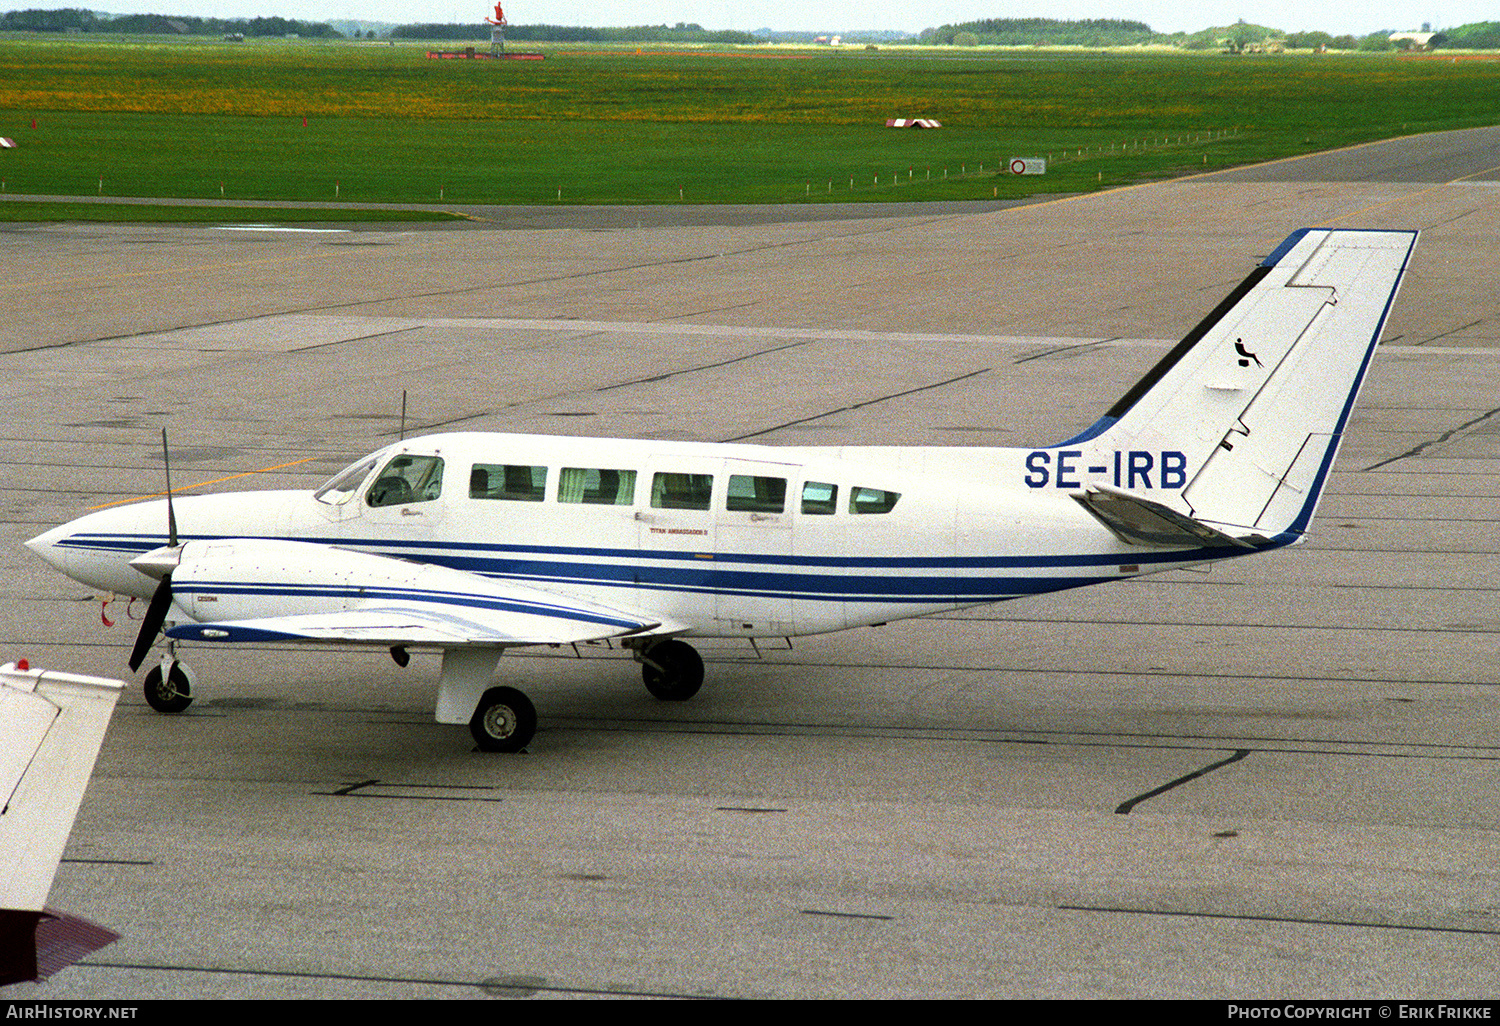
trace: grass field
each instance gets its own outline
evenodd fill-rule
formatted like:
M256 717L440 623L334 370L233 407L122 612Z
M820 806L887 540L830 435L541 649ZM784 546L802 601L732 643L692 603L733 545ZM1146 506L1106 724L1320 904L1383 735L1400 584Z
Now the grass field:
M170 41L0 38L0 132L20 145L0 152L0 186L6 193L439 203L676 203L927 200L1084 191L1417 132L1487 124L1500 106L1500 63L1412 60L1386 54L1246 56L950 50L701 50L544 48L545 61L428 60L423 46L364 43ZM1045 177L995 173L1013 157L1050 157ZM931 117L944 123L940 131L885 129L887 117Z

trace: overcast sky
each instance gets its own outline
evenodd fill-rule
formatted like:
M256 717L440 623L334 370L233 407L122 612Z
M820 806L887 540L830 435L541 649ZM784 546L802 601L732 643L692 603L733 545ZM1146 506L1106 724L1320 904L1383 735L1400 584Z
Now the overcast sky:
M1243 20L1290 31L1321 30L1336 34L1364 35L1381 29L1417 29L1426 21L1439 28L1500 18L1500 6L1492 0L1364 0L1360 2L1317 0L990 0L930 0L926 3L851 3L840 0L750 0L734 3L723 0L505 0L505 13L510 23L618 26L694 22L710 29L834 31L883 29L915 32L939 25L994 17L1043 17L1065 20L1113 18L1141 21L1160 32L1193 31ZM277 15L313 21L349 18L390 22L479 22L492 11L493 0L156 0L115 0L98 8L114 13L157 13L229 18ZM14 8L52 6L34 0L27 0Z

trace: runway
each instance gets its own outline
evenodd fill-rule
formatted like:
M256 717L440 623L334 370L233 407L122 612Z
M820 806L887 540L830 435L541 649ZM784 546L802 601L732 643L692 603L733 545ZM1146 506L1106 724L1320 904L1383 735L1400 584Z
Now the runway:
M122 677L138 609L112 605L45 568L19 542L92 506L161 490L160 427L172 434L174 485L226 489L310 487L397 435L405 390L407 431L465 429L801 444L1046 445L1088 425L1292 231L1311 224L1424 230L1308 544L1266 558L766 647L708 643L705 689L690 703L655 702L627 657L605 648L507 653L496 675L534 698L541 725L526 755L477 754L464 728L433 724L437 657L420 654L402 671L384 653L193 648L197 702L179 718L152 714L135 688L121 700L51 900L124 936L46 984L5 988L5 998L341 997L508 998L1492 998L1500 932L1499 612L1500 416L1500 195L1487 172L1497 133L1459 138L1411 139L1283 164L997 210L926 208L878 218L795 220L696 215L685 223L473 224L459 230L227 231L212 227L54 226L0 229L0 365L8 408L0 656L69 671Z

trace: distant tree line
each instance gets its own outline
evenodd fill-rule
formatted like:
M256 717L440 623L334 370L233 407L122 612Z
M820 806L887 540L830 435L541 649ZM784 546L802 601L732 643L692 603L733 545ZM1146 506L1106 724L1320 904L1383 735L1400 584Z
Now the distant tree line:
M914 41L920 44L948 45L1045 45L1102 47L1135 45L1167 41L1169 37L1155 32L1143 22L1109 19L1067 21L1039 18L987 19L925 29Z
M1155 32L1143 22L1113 19L1065 21L1040 18L978 20L926 29L916 37L897 38L895 33L879 33L882 42L939 45L1035 45L1100 47L1164 44L1190 49L1245 49L1275 43L1288 49L1387 50L1410 46L1406 41L1391 42L1389 30L1358 37L1315 32L1284 33L1277 29L1240 22L1235 25L1169 35ZM0 14L0 31L65 32L215 36L239 34L249 37L343 38L331 24L271 17L224 19L152 14L128 15L97 14L85 9L67 8L50 10L30 9ZM531 42L635 43L640 42L750 44L801 34L707 30L697 23L617 28L514 24L505 29L508 40ZM489 40L491 27L478 21L467 24L422 23L398 26L388 33L394 39ZM1477 22L1445 30L1432 39L1430 46L1460 49L1500 49L1500 22ZM845 41L863 39L859 33L848 33Z
M1203 30L1183 37L1179 44L1182 48L1190 50L1223 50L1234 53L1269 44L1278 44L1285 49L1336 50L1386 50L1395 48L1388 38L1394 30L1376 32L1364 37L1356 37L1348 34L1336 36L1320 31L1285 33L1278 29L1240 21L1234 25Z
M749 33L728 30L710 31L697 24L679 23L673 27L668 25L606 28L543 25L510 25L505 28L507 41L538 42L689 42L735 44L753 44L761 41ZM390 31L390 37L396 39L466 40L490 40L491 26L483 23L467 24L422 23L398 26Z
M325 23L286 19L278 17L243 19L219 19L151 14L103 16L81 9L11 11L0 16L0 31L12 31L113 33L210 36L215 35L241 34L247 37L280 37L295 35L313 38L341 38L342 34Z
M909 43L944 45L1042 45L1099 47L1165 44L1193 50L1220 49L1238 51L1274 43L1288 49L1315 49L1377 51L1410 48L1411 42L1390 40L1396 30L1384 30L1360 37L1315 31L1288 33L1274 28L1242 22L1192 33L1162 34L1142 22L1108 19L1070 21L1035 18L1029 19L986 19L926 29ZM1435 48L1478 49L1500 49L1500 22L1478 22L1436 33L1428 45Z
M1477 22L1444 31L1445 41L1442 45L1450 48L1469 49L1500 49L1500 22Z

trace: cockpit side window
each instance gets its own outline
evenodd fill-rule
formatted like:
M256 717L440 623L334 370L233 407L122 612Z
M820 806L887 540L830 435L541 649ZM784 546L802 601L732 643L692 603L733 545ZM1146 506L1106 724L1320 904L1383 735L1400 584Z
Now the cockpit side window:
M361 461L345 469L318 489L314 494L314 498L321 502L332 505L342 504L358 492L378 461L373 458Z
M365 503L374 508L436 500L441 493L444 461L440 457L408 454L402 454L395 457L382 468L367 494Z

